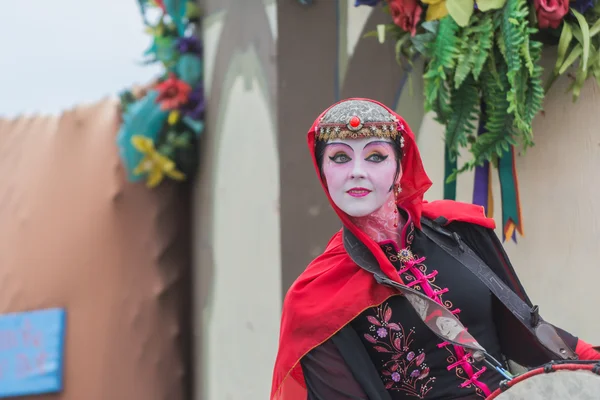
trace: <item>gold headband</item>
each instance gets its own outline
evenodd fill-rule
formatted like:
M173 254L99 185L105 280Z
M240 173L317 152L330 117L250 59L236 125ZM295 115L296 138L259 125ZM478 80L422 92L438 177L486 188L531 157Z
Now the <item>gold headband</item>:
M375 137L395 139L405 131L404 125L400 123L397 117L389 112L383 107L375 103L364 100L347 100L336 105L326 112L319 122L315 132L315 139L325 141L336 139L353 139ZM401 136L401 146L404 146L404 138Z

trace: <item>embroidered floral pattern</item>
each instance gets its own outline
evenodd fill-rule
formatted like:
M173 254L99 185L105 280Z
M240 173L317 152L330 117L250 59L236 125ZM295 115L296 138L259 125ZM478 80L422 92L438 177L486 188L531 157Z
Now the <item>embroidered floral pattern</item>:
M387 361L384 360L381 372L381 377L386 389L400 391L406 394L423 400L432 388L432 384L436 381L436 377L429 377L430 369L425 361L426 355L422 350L411 349L411 344L415 340L411 337L415 334L415 327L407 330L400 324L392 322L392 310L386 302L379 306L372 309L376 315L368 315L367 320L371 324L369 329L373 334L364 334L364 338L373 345L374 350L386 357Z

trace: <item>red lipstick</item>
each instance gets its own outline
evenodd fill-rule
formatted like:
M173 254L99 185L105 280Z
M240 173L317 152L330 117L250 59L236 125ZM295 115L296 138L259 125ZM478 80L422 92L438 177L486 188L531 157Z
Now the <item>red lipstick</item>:
M359 198L362 197L366 196L372 191L365 188L360 187L356 187L347 191L347 192L350 196Z

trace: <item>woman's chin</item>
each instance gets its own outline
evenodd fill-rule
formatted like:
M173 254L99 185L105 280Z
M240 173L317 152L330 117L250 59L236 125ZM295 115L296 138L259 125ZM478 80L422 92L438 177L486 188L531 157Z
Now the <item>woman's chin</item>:
M371 214L376 210L372 209L372 207L365 208L353 207L345 210L341 210L343 211L348 215L351 217L358 218L369 216Z

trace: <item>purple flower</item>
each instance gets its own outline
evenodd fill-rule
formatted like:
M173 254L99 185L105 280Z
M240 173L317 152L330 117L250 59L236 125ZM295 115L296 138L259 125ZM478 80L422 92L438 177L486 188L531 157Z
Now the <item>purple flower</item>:
M583 14L589 9L594 6L597 0L575 0L575 1L571 3L570 8L574 9L582 14Z
M382 327L377 330L377 335L381 338L382 338L386 337L388 333L386 329Z
M401 378L401 376L398 372L394 372L393 374L392 372L391 379L395 382L399 382Z
M357 7L363 5L371 6L372 7L377 5L380 1L381 0L355 0L355 7Z
M203 87L202 85L197 85L192 91L189 95L187 103L182 106L180 110L183 114L185 116L195 120L200 120L203 118L205 109L205 101Z
M410 376L414 378L414 377L418 377L420 375L420 371L417 369L416 369L411 372Z
M177 39L176 46L177 50L181 53L185 53L202 54L202 43L194 36L189 37L185 37Z
M406 357L408 361L410 361L414 358L415 354L415 353L411 351L411 352L408 353Z

